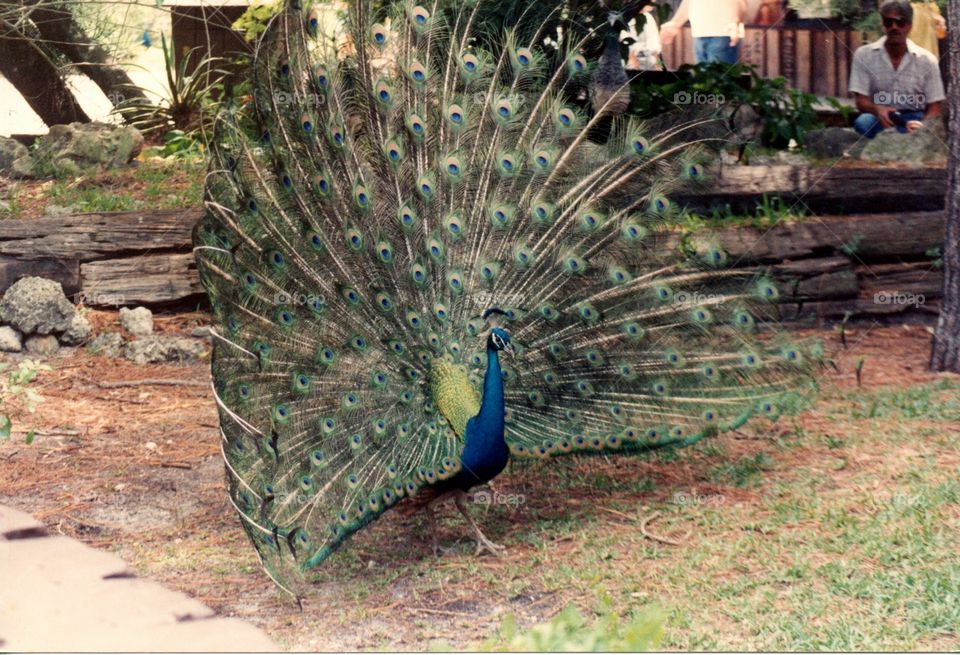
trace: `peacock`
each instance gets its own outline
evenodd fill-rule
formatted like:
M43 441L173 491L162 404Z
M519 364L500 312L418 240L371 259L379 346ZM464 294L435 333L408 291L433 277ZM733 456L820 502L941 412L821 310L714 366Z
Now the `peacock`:
M732 270L724 249L704 238L663 231L684 212L667 198L672 188L705 180L703 118L690 116L645 122L619 114L602 144L588 136L623 94L607 94L610 106L582 103L598 65L583 54L589 39L610 41L622 22L616 15L585 30L555 28L577 21L562 5L533 21L544 4L531 2L510 26L491 29L483 17L499 0L395 1L376 7L367 0L348 3L343 37L329 38L318 9L287 0L256 46L248 95L224 105L210 149L204 216L194 230L195 257L214 315L212 381L231 501L270 578L294 595L303 593L305 572L325 561L354 534L394 507L428 509L451 497L471 525L480 551L501 552L468 515L466 492L497 477L512 459L545 460L569 454L635 453L692 444L758 416L772 418L803 406L813 388L812 365L822 356L818 345L795 341L775 327L777 287L764 271Z

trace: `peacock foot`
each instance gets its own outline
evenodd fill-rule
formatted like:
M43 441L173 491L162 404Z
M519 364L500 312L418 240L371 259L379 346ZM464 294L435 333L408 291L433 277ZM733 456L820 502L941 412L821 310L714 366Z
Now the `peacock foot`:
M495 543L486 538L483 534L478 531L478 535L474 556L480 556L485 551L496 557L502 556L506 551L506 547Z
M497 557L502 555L506 548L489 540L482 532L479 527L469 514L465 502L467 495L463 492L459 492L454 497L456 506L470 526L474 532L476 540L476 544L475 556L479 556L484 550Z

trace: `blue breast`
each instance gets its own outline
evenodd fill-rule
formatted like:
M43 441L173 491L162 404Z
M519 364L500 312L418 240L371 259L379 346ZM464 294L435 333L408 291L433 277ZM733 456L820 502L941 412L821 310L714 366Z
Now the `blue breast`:
M451 480L451 485L465 490L473 486L484 483L492 479L504 469L509 459L509 450L504 439L505 421L504 387L498 353L492 348L487 349L487 370L485 375L483 396L479 413L467 422L465 433L465 446L461 458L462 468Z

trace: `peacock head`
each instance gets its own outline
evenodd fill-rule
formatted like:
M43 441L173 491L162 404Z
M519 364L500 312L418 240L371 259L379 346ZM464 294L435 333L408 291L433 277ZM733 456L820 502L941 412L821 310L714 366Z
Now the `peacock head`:
M487 340L487 347L497 352L503 351L512 356L515 352L508 332L500 325L500 321L508 314L501 309L496 307L492 307L483 313L482 318L487 321L491 326Z
M618 34L622 31L629 31L630 29L629 25L625 17L623 12L610 11L607 16L607 20L612 32Z
M492 327L488 337L488 348L498 352L502 351L509 355L513 356L515 352L514 348L511 342L509 333L501 327Z

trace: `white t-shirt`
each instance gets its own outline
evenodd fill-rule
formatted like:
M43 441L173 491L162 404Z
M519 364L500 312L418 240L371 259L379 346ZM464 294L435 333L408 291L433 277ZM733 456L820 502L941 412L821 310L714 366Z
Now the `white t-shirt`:
M741 0L689 0L689 19L691 26L691 33L693 38L710 37L733 37L738 34L739 24L738 6Z

